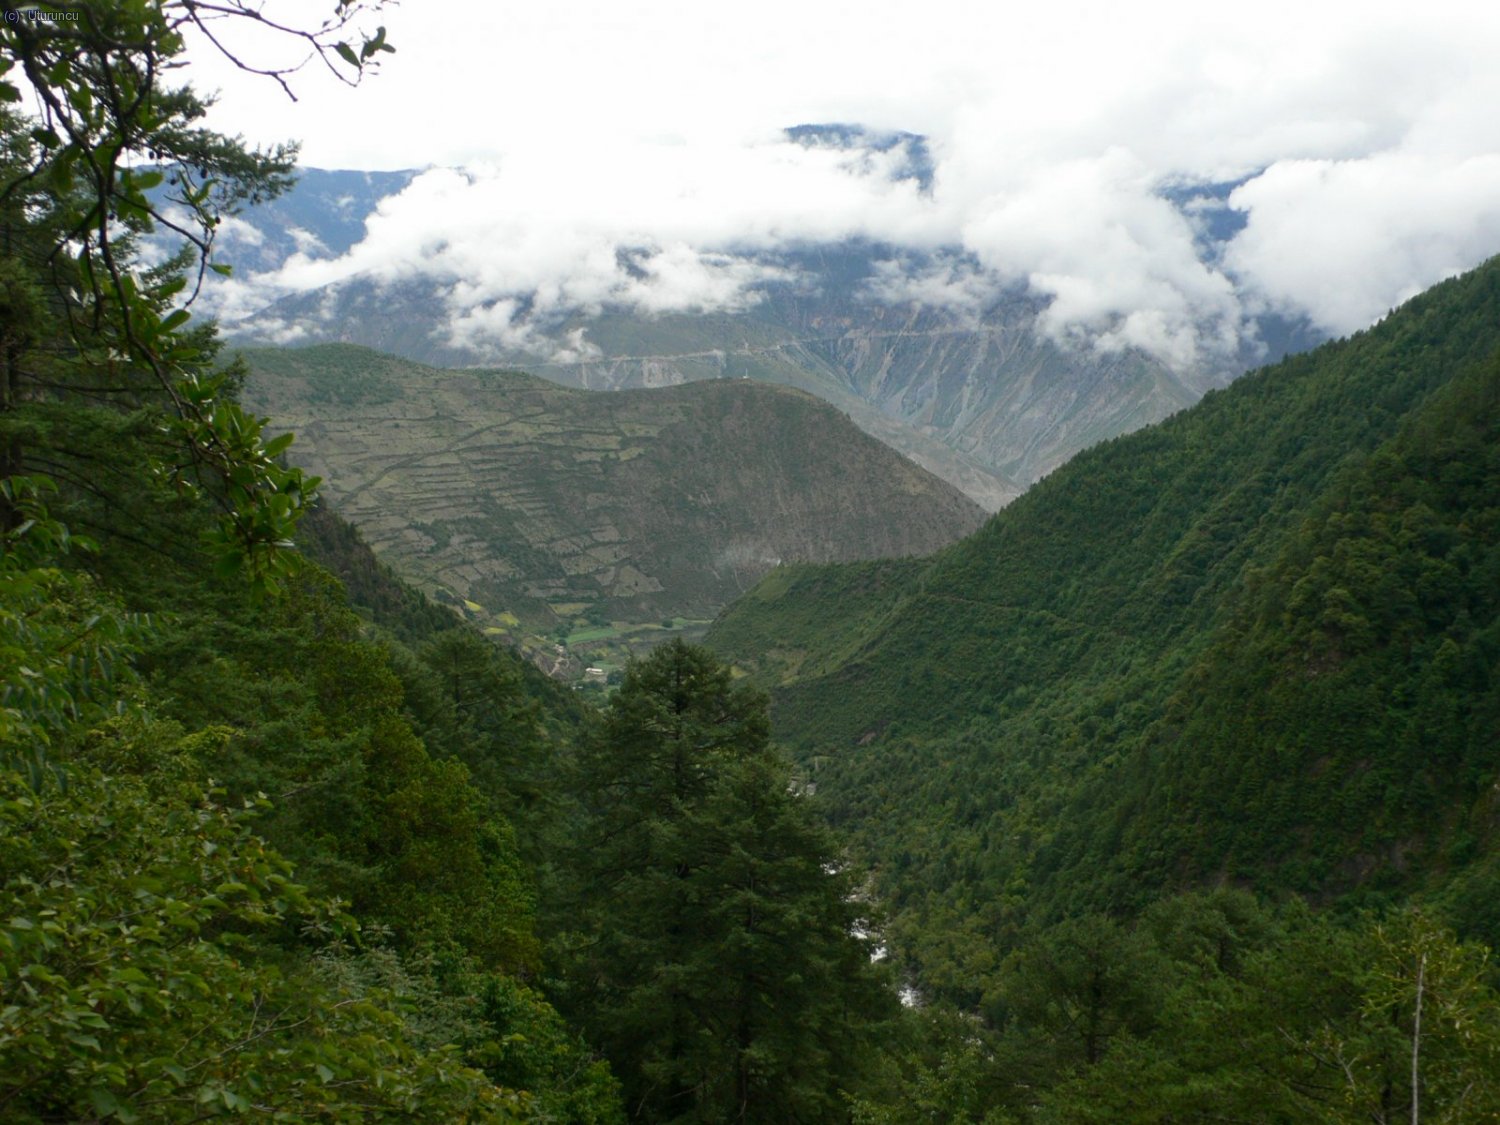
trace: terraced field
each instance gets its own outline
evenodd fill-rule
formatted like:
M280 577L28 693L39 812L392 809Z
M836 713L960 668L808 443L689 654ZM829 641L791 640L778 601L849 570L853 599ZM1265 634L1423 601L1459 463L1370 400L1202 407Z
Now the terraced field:
M673 631L705 625L727 602L782 562L843 560L928 553L976 528L984 513L958 491L862 432L837 410L802 391L737 378L656 389L589 393L513 372L439 370L345 344L246 351L252 371L244 393L252 406L298 434L294 458L325 478L324 493L394 567L495 634L509 635L563 668Z

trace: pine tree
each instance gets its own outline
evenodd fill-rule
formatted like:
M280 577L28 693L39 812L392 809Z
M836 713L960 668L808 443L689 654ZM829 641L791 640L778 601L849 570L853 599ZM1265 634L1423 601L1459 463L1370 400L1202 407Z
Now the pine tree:
M788 767L769 744L765 697L732 683L729 671L705 650L675 640L629 668L597 738L580 757L588 826L581 841L580 933L575 935L572 1007L619 1074L633 1119L653 1122L830 1121L846 1118L840 1093L857 1071L868 1032L893 1009L893 999L871 968L868 940L855 936L861 911L826 832L791 785Z

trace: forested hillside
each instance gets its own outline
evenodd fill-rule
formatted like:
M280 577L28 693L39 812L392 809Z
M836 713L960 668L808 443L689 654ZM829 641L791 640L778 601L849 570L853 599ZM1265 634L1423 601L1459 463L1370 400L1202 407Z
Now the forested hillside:
M1166 890L1225 884L1340 901L1395 902L1417 892L1450 905L1461 929L1497 941L1494 789L1500 733L1496 672L1500 551L1500 262L1422 295L1369 331L1248 376L1163 424L1081 454L969 538L920 565L796 568L776 573L728 610L709 639L773 689L775 728L800 754L897 911L899 930L929 987L976 996L992 964L1036 925L1099 909L1130 916Z

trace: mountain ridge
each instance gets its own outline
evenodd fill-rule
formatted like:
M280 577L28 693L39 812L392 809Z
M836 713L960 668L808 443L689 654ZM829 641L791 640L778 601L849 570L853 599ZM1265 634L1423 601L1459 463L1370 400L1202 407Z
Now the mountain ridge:
M964 289L978 263L952 248L918 251L858 237L771 250L737 249L733 255L761 278L727 309L676 312L600 305L583 311L541 308L536 294L518 293L459 310L454 293L469 289L461 278L424 277L417 266L369 276L357 273L314 289L234 305L224 318L228 334L245 344L348 341L440 366L506 367L532 371L568 385L603 389L663 385L732 374L801 387L833 403L864 429L956 485L988 510L997 510L1084 447L1167 416L1238 374L1264 354L1248 343L1238 353L1178 370L1138 349L1107 347L1045 330L1047 303L1018 282L982 293ZM795 144L887 157L899 147L909 161L890 173L930 189L931 169L922 137L843 126L803 126L786 133ZM1202 227L1206 240L1232 233L1234 225L1202 219L1205 200L1214 219L1226 205L1227 187L1163 189L1162 198ZM294 189L284 209L308 218L307 236L317 235L316 217L344 225L348 217L329 203L328 172L307 183L315 206L293 206L303 188ZM1265 314L1256 328L1277 355L1321 339L1308 327ZM285 247L285 217L252 209L236 220L250 230L263 221L275 228L264 244ZM250 286L235 282L242 303L267 259L267 250L251 246ZM341 236L310 257L333 260ZM621 251L620 269L640 271L629 251Z
M1495 889L1496 822L1481 798L1497 774L1497 542L1500 259L1418 297L1372 329L1253 373L1169 420L1083 452L969 537L924 560L905 564L804 567L771 576L720 615L706 641L771 689L777 734L795 748L897 909L896 927L937 989L979 970L967 957L1003 953L1019 926L1109 902L1126 913L1162 891L1225 881L1331 898L1412 891L1422 872L1444 872L1432 885L1477 902ZM846 625L827 638L818 629L837 605L848 606ZM959 941L953 928L995 935L991 942ZM1454 670L1428 683L1428 664Z
M800 390L735 379L606 394L565 388L527 373L435 370L344 344L283 351L248 351L247 401L299 436L294 456L322 476L329 503L359 527L383 559L493 630L515 637L576 637L617 624L657 626L663 620L708 620L733 596L780 562L926 553L978 525L985 513L961 494L859 430L831 406Z

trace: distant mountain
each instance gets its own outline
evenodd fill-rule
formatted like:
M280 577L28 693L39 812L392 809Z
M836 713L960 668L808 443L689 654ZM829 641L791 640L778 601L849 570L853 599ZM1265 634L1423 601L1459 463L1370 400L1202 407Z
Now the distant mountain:
M365 236L365 221L381 200L404 189L418 173L414 171L361 171L300 168L295 188L283 196L260 205L240 216L227 219L216 236L216 255L232 264L238 275L251 275L276 269L296 252L317 258L342 255Z
M811 249L781 258L783 267L820 280L816 288L769 288L763 303L738 316L600 317L568 326L582 329L603 355L580 361L525 364L525 369L574 385L604 388L656 385L727 374L791 383L839 405L861 426L995 509L1087 446L1158 420L1196 401L1203 391L1226 380L1221 376L1181 377L1140 353L1098 354L1066 351L1037 332L1041 303L1016 292L972 318L911 304L876 301L867 292L888 248L858 244Z
M852 152L862 151L876 154L899 153L904 157L903 163L895 170L893 178L914 180L925 193L932 190L936 168L926 138L906 131L881 131L850 123L799 124L784 130L788 139L810 148L828 148Z
M894 310L895 323L882 329L882 310L861 311L868 328L822 320L805 308L796 315L812 324L801 329L758 310L743 314L669 314L648 318L619 312L568 320L559 330L565 334L583 329L600 354L580 362L559 362L520 352L506 353L499 361L433 338L446 318L438 291L425 286L399 285L383 288L357 281L330 291L284 299L270 309L271 323L300 325L299 338L356 343L430 364L453 367L501 365L534 373L562 385L595 390L661 387L727 376L801 388L832 404L865 430L960 489L988 510L996 510L1024 491L1025 484L997 467L981 441L971 440L972 453L957 445L941 422L931 425L899 416L900 402L873 403L853 375L839 368L836 352L842 340L878 365L886 354L919 337L937 342L929 353L929 376L938 379L946 370L960 395L966 375L947 362L952 346L985 352L985 340L967 328L947 323L941 313L915 314L922 326L902 328L915 310ZM1146 412L1148 418L1190 402L1193 394L1179 391ZM1036 389L1035 397L1077 394L1076 390L1050 384ZM1000 383L974 385L972 394L986 398L1000 394ZM231 338L247 343L260 337L231 327ZM1014 410L1036 410L1037 404L1023 393ZM1022 347L1056 355L1026 335ZM887 377L888 399L900 392L901 382ZM912 395L932 397L934 391L913 385ZM1096 384L1108 376L1093 375Z
M586 641L606 638L613 629L708 618L778 564L926 554L976 528L985 513L956 490L863 433L832 407L803 392L736 378L610 395L573 390L521 373L438 370L348 345L250 351L246 400L298 435L294 457L325 478L324 492L335 509L356 525L384 561L496 632Z
M424 363L446 366L501 366L526 370L566 385L602 389L660 386L731 375L800 387L834 404L859 426L958 487L987 509L996 510L1085 447L1166 417L1228 380L1259 357L1248 352L1238 362L1178 373L1144 353L1060 346L1038 328L1046 304L1018 288L959 311L917 302L890 277L963 273L965 262L945 252L921 253L855 240L752 255L755 264L777 279L759 285L758 302L740 312L644 314L605 308L551 325L549 339L579 342L554 354L459 342L450 335L449 281L362 276L279 299L267 308L225 323L230 336L245 343L338 341L366 345ZM316 257L332 257L349 244L355 213L372 210L378 190L403 186L415 173L310 172L286 200L248 212L233 229L250 244L263 229L263 241L241 257L240 276L252 277L293 245ZM873 154L896 164L889 174L931 190L933 166L922 137L903 133L875 133L850 125L806 125L787 130L787 138L807 147ZM1195 219L1211 258L1213 242L1233 234L1236 215L1224 206L1230 186L1172 189L1163 196ZM1259 327L1274 357L1317 342L1308 327L1267 316Z
M513 350L499 361L569 386L611 390L670 385L729 375L799 387L836 405L867 431L954 484L991 511L1001 507L1082 448L1168 416L1228 379L1218 372L1187 380L1140 352L1105 354L1065 350L1036 331L1040 302L1017 293L971 318L906 302L885 304L866 296L886 248L858 244L822 247L779 257L778 265L818 279L817 286L769 288L762 303L742 313L665 314L653 317L611 312L568 319L557 328L562 338L581 332L595 351L586 358L554 360ZM446 320L438 290L414 283L383 287L357 280L332 290L283 299L270 309L275 323L304 326L303 337L364 344L425 362L455 367L486 363L485 354L434 337Z
M1421 890L1445 903L1462 929L1500 940L1500 829L1495 796L1500 778L1500 259L1414 300L1369 331L1246 376L1165 422L1079 455L968 538L926 560L779 569L728 608L707 639L771 689L777 735L800 752L822 798L856 838L896 914L894 930L918 952L928 986L975 989L1023 927L1088 912L1129 913L1165 891L1227 882L1328 900L1353 895L1375 903Z

